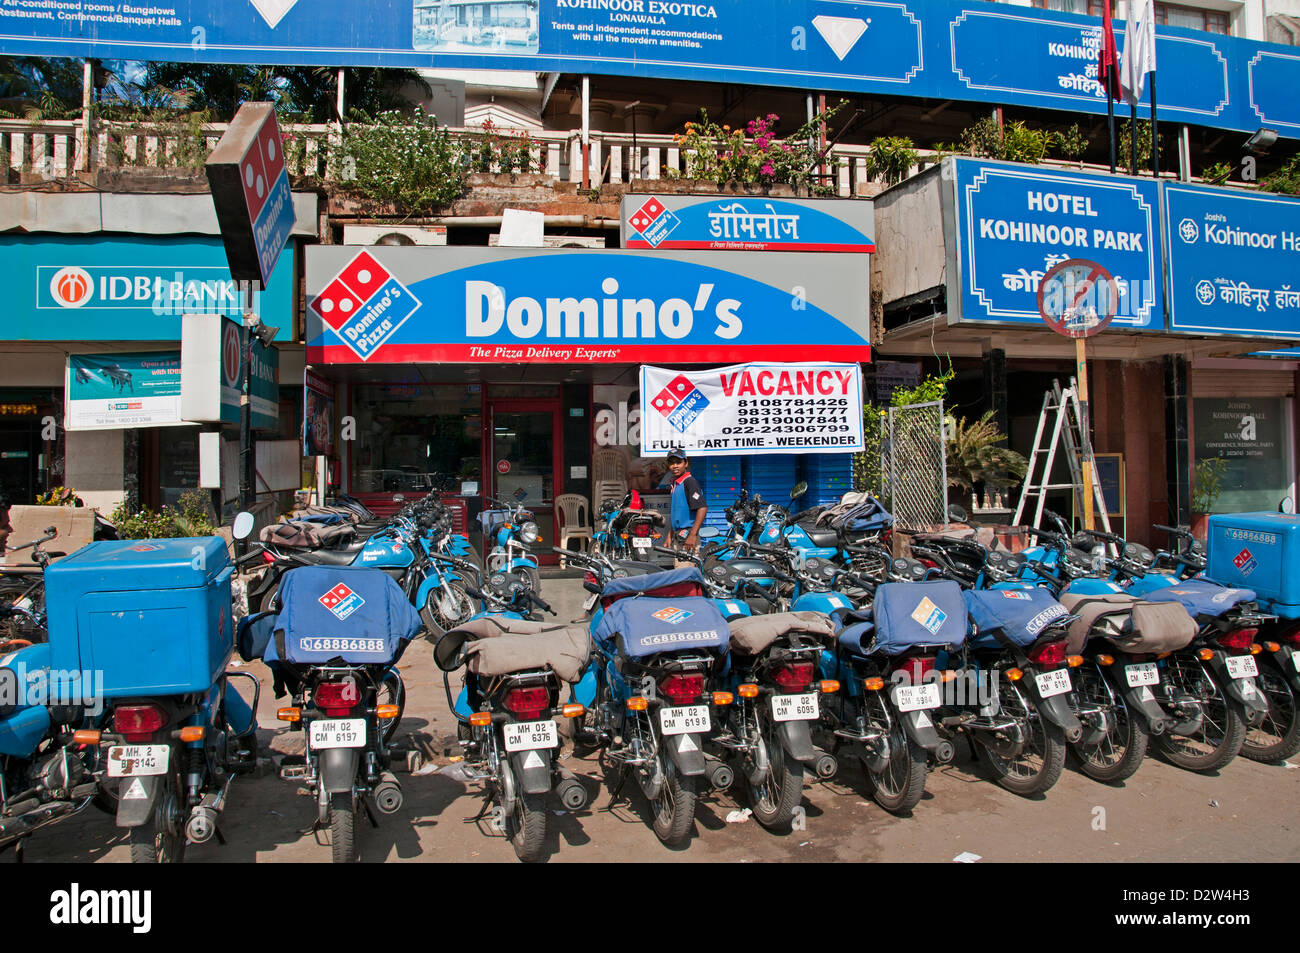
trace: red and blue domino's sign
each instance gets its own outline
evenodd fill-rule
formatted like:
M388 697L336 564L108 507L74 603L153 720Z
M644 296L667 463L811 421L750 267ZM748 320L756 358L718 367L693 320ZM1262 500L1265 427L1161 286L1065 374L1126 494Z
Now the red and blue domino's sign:
M312 309L362 361L368 360L419 308L422 303L367 252L362 251L343 269L309 305Z
M293 203L278 125L273 111L259 129L255 140L240 162L240 180L253 229L254 242L264 285L269 281L280 254L288 243L295 221Z

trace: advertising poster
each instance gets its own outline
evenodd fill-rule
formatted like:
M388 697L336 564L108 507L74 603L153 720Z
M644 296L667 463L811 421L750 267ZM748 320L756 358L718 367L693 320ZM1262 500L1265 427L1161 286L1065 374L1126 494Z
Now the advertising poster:
M1196 398L1193 402L1195 460L1218 458L1225 462L1220 482L1222 491L1216 502L1215 512L1275 511L1282 497L1290 494L1291 424L1289 409L1290 399L1253 397Z
M641 393L646 406L641 419L641 455L663 457L672 447L681 447L690 455L741 455L759 452L794 453L845 453L863 450L862 392L861 367L855 364L805 363L752 363L699 371L683 371L647 366L641 368Z
M180 425L186 422L181 419L181 357L179 351L149 353L88 355L70 355L67 362L65 383L66 403L65 427L69 430L123 429L136 427Z
M334 384L309 370L304 371L304 403L302 444L304 457L334 455L334 429L335 395Z

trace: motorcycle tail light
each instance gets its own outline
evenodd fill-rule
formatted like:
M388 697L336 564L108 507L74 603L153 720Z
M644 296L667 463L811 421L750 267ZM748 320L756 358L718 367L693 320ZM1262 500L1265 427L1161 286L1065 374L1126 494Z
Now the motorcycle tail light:
M127 743L147 743L154 733L163 728L167 723L167 713L159 706L151 704L120 706L114 710L114 731L124 736Z
M1280 636L1280 640L1296 644L1300 644L1300 624L1296 624Z
M545 709L549 708L549 690L544 687L534 687L530 688L514 688L507 693L504 704L507 709L519 719L529 721L537 719Z
M788 692L797 692L807 689L812 682L814 673L814 664L808 660L788 663L776 669L772 674L773 681L781 688Z
M1241 628L1217 637L1217 641L1220 646L1242 652L1248 651L1258 632L1257 628Z
M910 680L908 684L921 685L924 681L926 674L935 668L935 658L922 656L905 659L895 665L894 670L906 672Z
M703 674L699 673L689 674L672 674L663 679L659 684L659 692L676 705L685 705L697 700L704 690L705 679Z
M1066 660L1066 643L1061 641L1047 643L1031 650L1027 653L1030 660L1038 666L1054 666L1064 664Z
M356 684L351 678L335 682L322 682L317 685L314 694L314 703L329 717L345 716L351 712L359 700L359 695Z
M584 572L583 579L584 585L593 585L598 584L599 580L595 573L589 571Z
M650 537L652 532L650 525L645 523L638 523L632 527L632 534L637 537Z

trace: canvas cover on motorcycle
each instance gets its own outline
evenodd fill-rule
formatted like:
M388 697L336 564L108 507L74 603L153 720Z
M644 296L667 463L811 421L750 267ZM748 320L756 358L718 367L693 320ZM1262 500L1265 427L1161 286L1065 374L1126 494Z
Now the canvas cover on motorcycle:
M960 586L954 581L942 580L922 583L885 583L877 588L873 602L872 622L851 622L839 635L839 644L861 656L878 652L895 657L922 646L959 646L965 642L969 629L968 617Z
M381 570L359 567L309 566L291 570L284 575L280 591L281 611L276 621L273 644L277 659L300 664L322 664L335 660L354 664L391 662L400 654L401 644L417 635L423 627L419 615L395 581Z
M1028 646L1037 640L1049 625L1070 615L1069 610L1045 590L1036 588L1016 589L969 590L963 594L972 620L979 629L979 634L971 643L980 647L997 647L1001 645L995 633L999 631L1018 646Z
M1217 617L1241 602L1252 602L1257 598L1254 590L1227 587L1204 579L1183 580L1174 586L1153 590L1144 594L1146 600L1154 602L1179 602L1193 618L1203 615Z
M614 603L628 596L637 595L664 597L702 596L704 591L704 579L697 567L687 567L667 571L650 573L613 579L605 585L601 592L602 607L608 608Z
M341 541L351 539L355 531L350 525L343 523L328 526L306 521L296 522L282 522L264 527L260 532L259 537L262 542L290 548L311 549L334 545Z
M1080 617L1070 625L1067 646L1068 654L1079 654L1089 637L1104 637L1122 651L1136 653L1156 653L1176 651L1190 643L1197 630L1196 623L1182 606L1175 602L1152 603L1124 594L1076 594L1065 592L1061 600L1071 613Z
M727 621L710 600L694 596L663 598L639 596L620 599L605 611L593 635L601 641L615 643L620 653L629 658L640 658L667 651L679 651L689 649L726 650L730 642L730 631Z
M490 677L550 667L560 679L566 682L578 682L589 656L591 644L587 628L581 625L561 625L502 617L487 616L471 620L446 633L435 646L436 662L444 669L454 668L461 646L465 646L465 663L475 675Z
M730 646L733 651L748 655L757 655L778 639L792 632L827 638L834 635L835 625L829 617L821 613L808 611L770 613L738 618L730 621Z

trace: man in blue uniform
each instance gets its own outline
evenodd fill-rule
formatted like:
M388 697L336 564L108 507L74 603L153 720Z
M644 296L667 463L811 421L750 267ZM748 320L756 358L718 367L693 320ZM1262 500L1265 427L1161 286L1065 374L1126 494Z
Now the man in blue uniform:
M670 503L670 519L674 546L696 553L699 548L699 533L707 514L707 509L702 488L689 471L689 460L682 448L672 448L667 455L667 463L669 468L671 492ZM694 565L689 562L682 565Z

